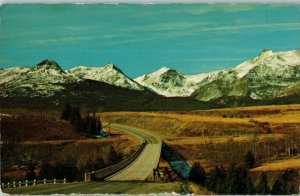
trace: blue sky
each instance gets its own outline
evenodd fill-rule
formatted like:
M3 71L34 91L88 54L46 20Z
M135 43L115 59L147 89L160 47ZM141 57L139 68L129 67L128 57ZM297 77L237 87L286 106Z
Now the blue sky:
M163 5L89 4L84 5L68 4L47 5L37 4L16 5L1 5L0 10L1 21L0 42L0 67L5 68L18 65L32 66L44 59L51 59L57 61L63 69L68 69L78 65L97 66L102 66L108 63L114 63L130 77L134 77L157 70L163 66L168 66L186 74L193 74L231 68L245 60L253 58L266 48L276 51L285 51L295 49L300 49L300 4L196 4L192 5L176 4Z

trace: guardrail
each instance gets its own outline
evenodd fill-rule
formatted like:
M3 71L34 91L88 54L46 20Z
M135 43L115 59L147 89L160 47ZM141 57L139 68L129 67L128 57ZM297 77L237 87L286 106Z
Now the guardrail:
M7 188L13 188L25 186L33 186L39 184L49 184L64 183L64 184L66 183L66 179L60 180L55 179L51 180L43 179L45 180L35 180L35 179L32 181L27 181L29 180L21 181L14 181L10 183L11 182L5 183L1 183L1 187L2 189Z
M132 163L140 154L143 150L144 148L147 144L148 143L144 140L142 144L136 152L134 153L129 157L123 161L119 163L106 168L95 171L93 171L90 173L92 181L93 180L102 180L107 177L111 175L120 171Z

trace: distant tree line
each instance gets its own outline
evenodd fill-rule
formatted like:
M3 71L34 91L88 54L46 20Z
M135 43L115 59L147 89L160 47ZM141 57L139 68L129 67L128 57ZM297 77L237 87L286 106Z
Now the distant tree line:
M255 158L257 162L261 163L266 162L271 160L275 157L281 156L282 154L286 154L287 148L295 146L299 149L300 135L296 133L290 135L285 133L284 138L273 139L275 138L270 138L260 139L255 133L251 140L243 142L237 142L232 138L228 139L226 142L222 143L215 144L214 141L207 142L199 147L198 152L202 158L206 159L210 164L217 162L223 165L229 165L234 163L238 163L243 161L245 153L252 151Z
M251 179L249 175L248 169L252 168L255 164L255 160L253 154L250 152L248 152L245 157L245 162L244 166L237 166L233 163L227 170L222 166L217 166L208 173L206 173L204 169L199 162L195 162L192 167L190 172L189 179L194 182L200 185L204 186L211 191L217 194L238 194L242 195L249 194L256 194L265 195L269 194L276 195L295 194L296 192L293 186L289 183L293 177L293 171L286 171L281 175L277 177L272 186L268 185L267 177L265 173L261 173L258 178L257 182L254 184Z
M68 104L67 103L64 109L61 114L61 119L67 121L68 121L74 126L75 130L82 132L85 132L90 135L97 135L102 129L102 124L99 117L96 116L94 112L92 116L88 114L84 117L82 117L80 112L80 108L76 107L73 107Z

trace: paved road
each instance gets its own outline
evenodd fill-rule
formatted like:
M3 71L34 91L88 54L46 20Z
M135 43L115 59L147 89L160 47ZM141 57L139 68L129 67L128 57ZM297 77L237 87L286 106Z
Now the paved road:
M135 161L125 168L119 172L105 179L107 181L134 181L134 180L138 181L145 180L152 176L153 170L158 165L161 151L162 142L160 138L142 129L136 128L131 127L122 125L112 124L111 126L116 129L126 132L139 138L142 140L146 140L147 144L144 149L140 155Z

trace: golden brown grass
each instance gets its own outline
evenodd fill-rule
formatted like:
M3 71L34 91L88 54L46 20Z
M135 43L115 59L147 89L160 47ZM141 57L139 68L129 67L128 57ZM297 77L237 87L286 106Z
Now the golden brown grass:
M267 163L261 166L251 169L252 172L263 172L278 171L282 171L292 169L300 169L300 157L296 158L293 158L280 160L276 160L269 163Z
M231 140L234 142L244 142L253 140L254 135L252 134L248 134L246 135L239 135L232 137L234 136L222 136L210 137L206 136L194 137L170 137L165 140L166 143L171 144L184 144L182 145L189 144L203 144L211 142L216 143L223 143L229 141L227 140ZM284 137L284 135L282 134L260 134L255 137L261 141L263 141L267 139L279 139Z
M205 188L196 184L196 183L191 182L187 182L186 186L189 192L190 192L196 195L212 195L215 194L209 191Z
M290 131L300 130L300 105L283 105L281 106L261 106L240 108L220 109L198 111L182 112L116 112L100 113L102 120L117 123L145 128L152 130L162 137L166 138L174 136L190 136L215 135L224 135L247 134L259 133L262 134L269 132L276 133L283 133Z

